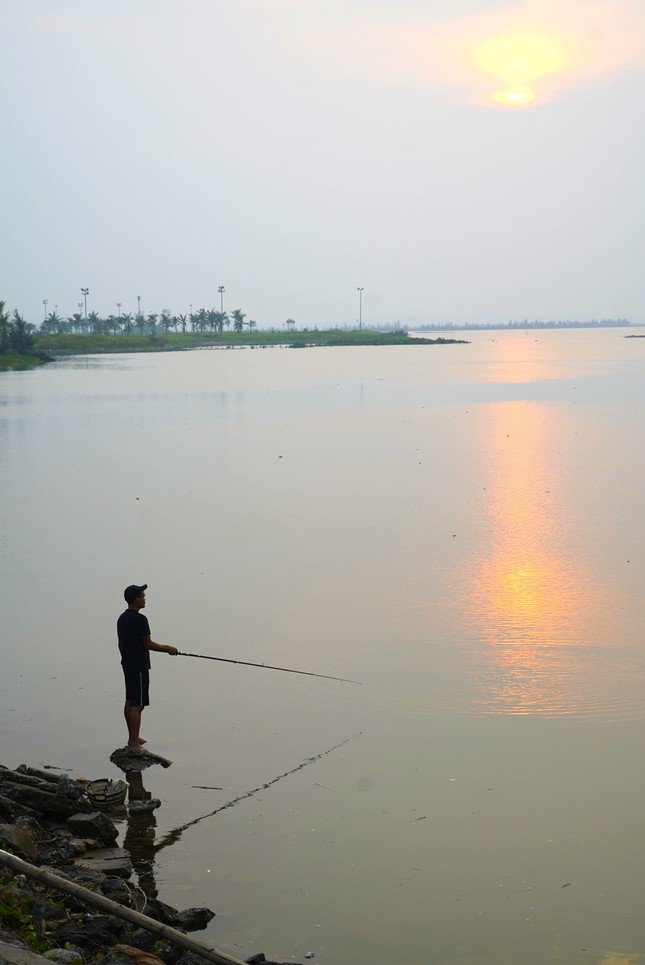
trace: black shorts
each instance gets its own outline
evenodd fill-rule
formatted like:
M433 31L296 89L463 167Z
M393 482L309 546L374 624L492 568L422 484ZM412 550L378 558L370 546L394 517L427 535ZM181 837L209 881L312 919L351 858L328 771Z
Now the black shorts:
M149 673L148 669L130 668L123 665L123 671L125 679L126 700L129 700L133 706L137 706L144 707L149 705Z

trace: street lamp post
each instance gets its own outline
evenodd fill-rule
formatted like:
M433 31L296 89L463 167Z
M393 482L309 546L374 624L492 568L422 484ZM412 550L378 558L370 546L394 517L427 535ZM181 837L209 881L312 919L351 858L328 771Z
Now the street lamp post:
M137 305L138 303L137 314L139 318L141 314L141 297L139 294L137 297Z
M222 316L224 311L223 306L223 298L225 290L225 286L221 285L218 287L218 291L220 295L220 309Z
M89 293L89 288L81 288L81 291L84 298L84 318L87 323L87 297Z
M363 287L358 287L357 290L359 293L359 330L362 330L362 299Z
M116 303L118 311L118 316L120 320L121 317L121 313L122 303Z
M47 309L48 301L47 299L43 299L44 313L44 318L46 321L47 317Z

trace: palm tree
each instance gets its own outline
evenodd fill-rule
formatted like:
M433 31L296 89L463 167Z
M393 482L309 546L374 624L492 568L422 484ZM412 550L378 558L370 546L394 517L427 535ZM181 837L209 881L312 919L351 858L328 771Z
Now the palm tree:
M95 333L99 333L101 326L101 319L96 311L91 311L87 317L87 321L88 321L91 332Z
M204 308L201 308L197 314L197 327L200 332L204 334L208 320L208 314Z
M154 313L150 313L147 317L147 322L149 326L151 335L154 335L156 330L156 325L158 317L158 314Z
M240 309L236 309L232 311L233 325L235 332L243 332L244 320L246 316Z
M217 328L217 317L218 313L215 309L211 309L206 311L206 325L211 331L215 331Z
M174 317L175 327L175 332L177 329L177 325L181 324L182 328L182 332L185 333L186 331L186 325L188 317L185 313Z
M161 315L160 321L160 325L163 331L167 334L169 330L172 325L172 317L168 309L163 309Z
M143 335L145 330L145 316L140 313L136 315L135 323L139 330L140 335Z
M56 333L56 328L52 323L50 318L46 317L40 324L40 332L48 335Z
M253 330L257 327L257 323L253 320L249 320L247 324L248 324L249 331Z
M222 334L225 324L230 324L230 321L226 312L217 311L215 314L215 326L218 332Z
M289 331L293 331L295 327L296 323L294 319L290 318L288 318L285 323Z
M35 327L31 324L26 322L24 318L19 314L18 310L14 310L14 320L10 328L10 345L17 352L21 354L28 354L33 349L34 339L32 334Z
M113 333L115 334L119 332L121 325L121 317L110 314L102 323L102 328L106 335L107 334Z
M125 313L120 316L123 330L126 335L130 335L132 331L133 327L133 315L130 313Z
M82 329L83 318L80 312L77 312L67 318L67 326L70 331L79 333Z
M54 334L62 332L65 324L63 319L54 311L50 313L41 325L41 331L45 331Z

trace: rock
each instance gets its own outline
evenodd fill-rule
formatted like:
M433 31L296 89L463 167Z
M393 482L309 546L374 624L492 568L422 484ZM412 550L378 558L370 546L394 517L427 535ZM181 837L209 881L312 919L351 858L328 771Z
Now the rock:
M20 804L3 794L0 794L0 819L5 820L9 822L14 820L16 816L28 816L37 819L42 818L42 814L37 811Z
M60 775L21 764L16 768L14 773L28 775L45 781L52 784L57 784L59 780L63 775Z
M33 898L31 904L31 911L33 916L44 921L63 921L66 917L66 911L64 905L60 903L47 902L37 898Z
M99 871L108 876L115 876L127 878L132 874L132 863L130 855L127 851L121 848L106 848L86 853L75 859L74 866L94 871Z
M155 955L134 946L123 944L118 944L113 946L109 954L103 961L107 963L115 961L114 956L122 956L124 961L130 963L136 963L136 965L164 965L163 961Z
M78 800L85 794L85 784L70 780L68 776L62 776L56 786L56 795L60 797L66 797L72 800Z
M180 912L173 917L171 921L171 925L176 928L190 932L204 929L216 914L206 907L193 907Z
M81 953L72 950L56 948L58 949L51 949L44 953L44 957L49 960L60 963L60 965L75 965L75 963L81 963L83 960Z
M246 960L246 965L280 965L280 963L268 960L263 953L259 953ZM290 962L292 963L282 963L282 965L297 965L297 963Z
M149 800L131 801L128 805L128 812L131 814L145 813L154 811L161 806L161 802L159 799L151 798Z
M171 766L172 761L148 751L148 752L135 748L126 747L115 750L110 757L110 761L125 772L132 771L141 771L155 764L159 764L165 768Z
M17 809L18 805L14 802L0 794L0 821L5 822L12 823L17 814Z
M146 905L145 914L157 921L166 925L171 925L173 921L179 913L178 909L168 905L156 898L149 898Z
M122 878L115 877L109 878L101 884L98 890L101 894L110 899L131 908L134 904L132 892Z
M60 797L50 791L39 788L17 784L8 781L4 782L10 786L12 799L27 807L44 814L67 817L79 812L91 812L90 804L83 799L71 800L65 797Z
M5 782L31 787L48 789L55 793L55 788L42 778L27 774L19 768L14 771L3 771L1 776Z
M98 811L94 811L86 814L74 814L68 818L67 825L74 834L82 838L94 838L107 845L113 844L118 839L118 830L110 818Z
M117 944L119 936L125 925L123 921L114 916L105 915L92 915L67 923L56 930L56 940L62 943L69 942L83 948L87 948L93 951L99 946L111 946Z
M0 943L0 962L7 963L10 965L38 965L38 963L46 963L46 960L39 955L28 949L23 946L20 947L13 944Z
M0 846L26 861L33 862L38 859L38 848L30 832L26 829L3 823L0 827Z
M35 842L38 842L44 839L47 835L47 833L40 823L34 818L26 816L18 816L14 822L14 826L23 828L30 833Z
M151 951L158 940L158 935L155 933L143 928L137 928L130 934L130 941L132 945L146 951ZM147 909L143 912L147 914Z
M38 844L38 850L40 861L44 863L57 865L68 861L86 853L92 845L96 848L99 848L98 842L94 842L71 837L58 836L52 841L49 840Z
M107 880L108 876L99 870L78 866L73 864L62 867L53 868L45 866L45 870L49 870L63 878L76 883L90 890L95 891Z

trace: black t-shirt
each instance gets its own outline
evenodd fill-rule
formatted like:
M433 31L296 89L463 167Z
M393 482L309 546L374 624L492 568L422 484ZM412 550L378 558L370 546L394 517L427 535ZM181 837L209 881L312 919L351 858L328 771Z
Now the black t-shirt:
M147 618L138 611L129 608L118 618L117 625L118 643L121 656L121 662L123 666L132 669L142 670L150 668L150 658L148 649L143 642L143 638L150 635L150 628Z

